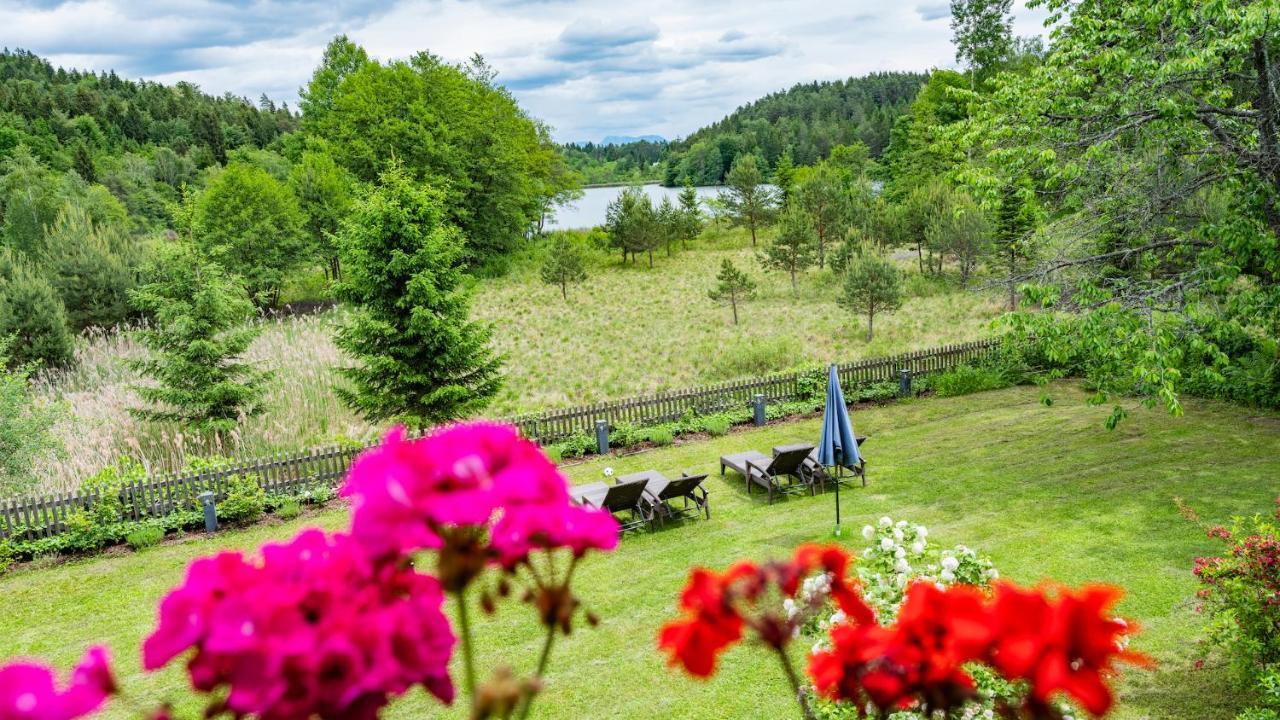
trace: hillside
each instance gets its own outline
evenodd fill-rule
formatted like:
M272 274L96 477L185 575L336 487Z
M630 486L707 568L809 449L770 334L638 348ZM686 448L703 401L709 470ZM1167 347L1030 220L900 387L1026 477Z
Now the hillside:
M580 176L583 183L588 185L655 181L661 178L661 161L666 154L668 143L662 139L635 138L624 142L610 142L611 137L602 142L571 143L560 147L569 167Z
M195 181L198 172L210 166L227 163L230 152L264 148L298 127L299 117L285 105L278 106L264 96L256 106L247 99L229 95L211 96L188 82L174 85L121 79L115 72L96 73L56 67L41 57L23 50L0 51L0 160L10 161L22 145L47 169L59 173L74 170L82 181L104 184L126 207L136 227L156 227L168 219L168 204L176 201L181 184Z
M721 120L698 130L687 137L672 143L667 154L663 183L676 186L687 180L699 185L718 184L739 154L752 153L762 156L772 167L783 153L789 150L795 165L810 165L826 157L832 146L860 142L868 146L873 157L878 157L888 144L890 131L896 118L904 112L928 78L928 74L891 72L837 81L800 83L787 90L773 93L741 107Z

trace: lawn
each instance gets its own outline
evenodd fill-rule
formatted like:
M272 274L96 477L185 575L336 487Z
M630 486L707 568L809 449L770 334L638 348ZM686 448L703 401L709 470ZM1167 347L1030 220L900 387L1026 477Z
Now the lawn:
M1001 308L994 294L959 290L952 283L909 273L905 305L895 313L877 318L875 339L865 342L865 320L851 316L835 305L836 284L830 271L807 273L795 295L786 277L760 270L745 230L710 229L688 250L670 259L659 252L652 270L644 263L623 267L612 253L590 252L587 282L572 288L568 302L540 279L541 250L533 249L514 259L509 275L476 281L472 315L495 326L493 348L504 356L505 386L486 412L495 415L556 408L782 370L804 363L842 362L972 340L983 336ZM98 335L81 344L76 367L49 378L41 387L44 397L65 399L69 411L57 428L68 452L41 465L37 484L46 491L75 490L83 479L127 456L163 471L181 466L186 453L261 455L333 443L337 439L364 438L376 430L342 403L334 392L335 368L349 362L333 344L337 313L320 316L267 321L246 357L258 367L272 372L263 414L246 419L223 447L207 448L178 426L144 421L128 413L140 404L133 388L140 380L128 363L144 353L129 336ZM729 310L706 297L724 257L747 269L759 284L758 298L740 308L742 324L734 327Z
M1018 388L951 399L926 399L854 411L854 425L871 437L864 449L870 463L870 486L842 493L847 543L860 550L859 527L885 514L929 525L932 540L950 546L961 542L990 553L1004 576L1027 583L1050 577L1071 583L1106 581L1128 588L1121 611L1144 626L1135 645L1160 661L1155 672L1129 671L1121 680L1120 718L1232 718L1242 703L1220 658L1211 655L1205 668L1197 671L1202 619L1193 612L1192 560L1214 546L1180 517L1173 500L1181 496L1211 522L1270 509L1280 475L1280 415L1189 399L1184 418L1137 410L1112 433L1102 427L1109 409L1086 406L1082 389L1065 383L1053 386L1054 406L1040 404L1040 389ZM807 419L621 457L600 459L567 468L574 482L596 481L607 464L620 473L649 468L711 472L712 520L627 537L615 554L590 558L578 572L580 595L604 621L595 629L583 627L557 647L546 692L535 715L542 717L654 718L790 717L793 711L777 669L762 653L742 648L730 651L716 680L704 685L667 670L653 645L656 628L674 613L675 597L691 565L722 566L737 558L781 556L803 541L828 538L833 525L833 496L792 498L768 507L758 494L748 498L736 477L719 478L715 460L721 453L817 438L818 420ZM133 703L143 705L177 695L184 681L178 668L148 677L139 673L136 647L153 624L155 601L179 579L188 560L221 547L250 548L311 523L338 529L346 519L339 508L285 524L269 524L207 538L194 536L136 554L126 552L53 567L22 569L0 580L0 657L36 654L68 667L88 643L105 640L115 647ZM523 607L505 606L481 624L481 668L506 661L524 672L531 667L539 637ZM391 716L464 717L437 709L419 692L394 705ZM194 718L196 709L186 703L181 716ZM117 704L113 716L137 714Z

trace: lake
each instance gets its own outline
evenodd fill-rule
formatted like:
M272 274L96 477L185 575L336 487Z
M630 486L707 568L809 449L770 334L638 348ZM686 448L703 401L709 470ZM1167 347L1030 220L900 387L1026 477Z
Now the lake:
M626 186L585 188L583 197L574 202L556 209L554 217L547 223L547 229L570 229L589 228L604 223L608 204L624 190ZM657 206L664 197L669 197L672 203L678 205L678 196L683 188L677 187L664 187L658 184L648 184L641 186ZM703 200L715 197L725 188L721 186L696 187L699 198Z

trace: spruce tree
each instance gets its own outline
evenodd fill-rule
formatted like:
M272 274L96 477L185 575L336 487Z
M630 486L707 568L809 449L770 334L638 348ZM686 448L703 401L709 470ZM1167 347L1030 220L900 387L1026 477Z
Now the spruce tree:
M226 433L235 429L241 417L260 414L267 375L241 359L260 331L247 321L254 315L254 307L242 282L205 257L186 242L163 247L145 274L146 282L130 293L134 306L151 318L148 328L137 331L135 336L149 351L149 356L134 363L136 369L155 383L133 388L149 406L132 410L136 416L153 421L174 422L201 433Z
M567 301L567 284L584 281L586 277L581 250L571 240L567 233L559 233L552 243L549 254L541 269L541 279L548 284L558 285L562 292L562 298Z
M721 269L717 276L717 285L709 292L709 296L712 300L723 303L728 303L732 309L734 325L738 325L738 303L755 297L756 283L735 266L727 257L722 262Z
M19 261L19 257L9 249L0 248L0 338L11 339L8 362L11 368L28 365L60 367L70 365L74 358L74 338L68 327L64 305L53 288L47 280Z
M796 170L789 146L781 154L776 161L773 173L773 183L778 189L781 201L785 203L789 201Z
M671 202L669 197L664 196L655 213L657 225L657 236L661 244L665 246L667 256L671 258L675 244L682 236L682 220L681 211Z
M683 187L678 197L680 218L680 237L683 249L687 249L689 242L695 239L701 232L705 223L704 217L696 190L691 183L686 182Z
M783 215L780 222L778 235L774 241L768 245L760 255L759 259L764 267L789 273L794 295L797 290L797 274L814 265L816 261L816 235L807 214L798 208L789 208Z
M469 297L460 287L462 276L460 264L465 243L458 230L446 221L442 193L414 183L399 164L393 164L355 205L338 234L344 279L337 287L339 297L352 308L348 320L337 330L336 343L359 363L339 370L350 384L338 389L339 397L371 421L397 420L419 428L461 417L484 406L500 387L500 361L489 348L490 328L469 320Z
M83 180L89 183L93 183L97 182L97 172L92 155L88 147L83 142L76 145L73 156L73 167Z
M846 274L843 292L837 303L850 311L867 317L867 342L872 341L875 315L893 311L900 307L902 299L901 274L898 268L888 259L871 248L864 247L861 254L851 262Z

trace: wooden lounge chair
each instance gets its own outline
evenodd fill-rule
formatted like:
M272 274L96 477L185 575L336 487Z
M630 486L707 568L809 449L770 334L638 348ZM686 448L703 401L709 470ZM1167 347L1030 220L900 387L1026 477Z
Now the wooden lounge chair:
M655 514L651 502L647 499L645 491L649 481L645 478L630 480L621 477L615 485L598 484L605 487L602 495L597 487L582 503L609 511L618 521L623 531L635 529L647 525L652 526L655 521Z
M727 467L735 470L744 477L749 495L753 485L759 485L767 491L769 504L773 502L775 494L793 493L808 488L812 494L812 486L805 480L802 467L810 452L815 448L811 445L801 445L770 457L757 451L748 451L720 457L721 475ZM783 478L789 479L785 485L779 481Z
M710 519L708 493L701 483L706 478L705 474L693 476L684 473L673 481L655 469L626 475L617 479L619 483L643 480L647 482L644 494L656 520L663 521L692 515L705 514L706 518Z
M815 446L806 457L802 465L801 475L804 480L814 486L815 490L819 488L825 489L828 484L839 482L846 485L854 478L861 478L862 487L866 487L866 461L860 456L858 465L851 469L853 475L833 476L818 460L818 450ZM772 449L776 455L789 450L807 446L808 445L790 445L776 446ZM860 447L867 438L861 436L854 438Z
M600 507L603 500L608 491L609 486L603 482L593 482L580 485L571 486L569 490L571 499L575 504L592 507Z
M671 481L657 492L649 490L650 497L654 499L658 517L663 520L685 517L696 517L702 513L708 521L710 519L709 498L707 490L702 484L707 474L689 475L682 473L681 477Z

